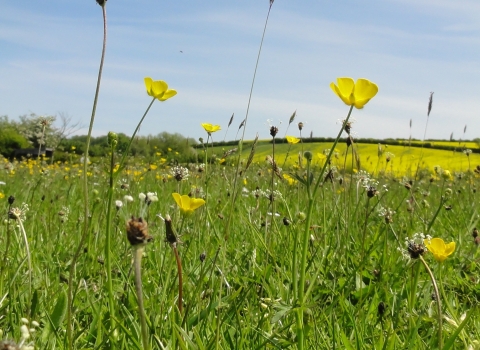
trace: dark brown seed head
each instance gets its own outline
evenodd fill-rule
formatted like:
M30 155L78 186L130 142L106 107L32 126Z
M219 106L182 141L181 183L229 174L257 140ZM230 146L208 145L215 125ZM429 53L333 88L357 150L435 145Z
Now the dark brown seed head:
M136 219L133 215L132 217L127 223L127 238L132 246L140 244L146 244L154 239L148 233L148 227L147 222L140 217Z
M352 123L351 122L347 122L344 127L345 132L349 135L350 135L352 126Z
M430 94L428 106L427 116L429 116L430 112L431 112L433 100L433 96L434 92L430 92Z
M303 122L299 122L298 125L299 132L300 130L301 132L304 126L304 123Z
M11 205L14 203L15 199L16 198L12 195L11 194L8 198L8 204Z
M479 232L477 228L474 228L472 232L472 236L475 238L479 236Z
M372 198L378 194L379 193L376 189L375 187L371 186L367 189L367 194L368 198Z
M408 244L407 250L409 254L412 259L417 259L422 255L425 253L425 247L421 244L416 243L412 241L411 240Z
M171 218L168 214L167 214L164 220L166 229L166 242L173 246L179 243L179 242L175 233L173 229Z
M278 132L278 128L274 126L273 125L270 129L270 134L274 139L275 137L276 136Z
M346 140L347 147L350 147L354 142L354 140L352 136L350 134Z

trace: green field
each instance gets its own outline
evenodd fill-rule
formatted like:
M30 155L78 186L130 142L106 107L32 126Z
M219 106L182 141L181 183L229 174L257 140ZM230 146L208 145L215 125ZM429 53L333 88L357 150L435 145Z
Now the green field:
M86 239L82 240L85 220L82 165L76 161L67 163L30 160L10 164L5 159L0 178L0 204L11 219L5 215L1 229L0 328L9 339L20 339L21 317L41 323L31 339L38 348L57 349L68 348L65 330L70 319L74 349L141 349L141 330L132 267L132 250L126 236L126 223L132 216L143 217L154 240L146 245L141 269L148 341L153 348L296 348L298 315L302 314L306 347L318 349L344 348L433 349L438 345L438 313L432 281L418 258L412 258L404 241L424 245L417 237L421 233L456 243L455 252L440 265L427 250L423 255L439 286L443 317L442 337L455 348L465 348L479 339L479 316L477 307L480 296L477 242L471 235L478 223L480 175L472 170L479 163L477 154L470 155L471 172L466 154L424 149L422 164L430 173L417 179L410 175L417 166L422 149L389 145L385 150L395 155L387 165L384 152L379 161L377 145L356 145L363 171L351 172L351 155L345 156L345 146L337 145L338 157L332 157L330 178L320 171L325 159L319 156L331 144L304 144L313 154L310 172L304 158L301 169L296 163L302 144L293 145L287 163L283 166L289 145L276 145L276 162L285 169L276 176L264 158L273 153L271 143L257 146L253 164L245 171L249 149L244 150L241 176L228 157L225 164L189 164L189 177L176 182L172 167L161 160L153 164L139 157L128 159L128 167L121 173L111 173L108 158L90 164L87 176L90 219ZM158 214L171 216L174 229L183 243L176 245L183 269L183 304L179 307L178 272L172 245L165 241L165 225ZM175 192L205 199L205 204L188 216L182 215L171 194ZM453 172L462 172L463 176L434 175L434 164ZM304 315L295 296L299 293L300 283L304 283ZM308 200L316 181L320 181L315 200ZM146 201L142 193L155 192L158 200ZM109 173L116 176L109 201ZM73 295L71 315L67 311L69 289ZM73 270L71 263L76 251L80 253ZM310 173L315 182L307 183ZM16 197L9 205L8 196ZM109 220L108 206L113 210Z

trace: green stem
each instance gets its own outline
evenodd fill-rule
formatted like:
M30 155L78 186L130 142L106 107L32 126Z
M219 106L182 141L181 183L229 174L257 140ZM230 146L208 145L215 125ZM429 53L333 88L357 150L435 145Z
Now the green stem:
M443 319L441 303L441 299L437 284L433 274L429 267L421 255L419 257L421 261L426 269L429 275L433 285L436 298L438 318L438 334L439 350L442 350L443 346L443 336L442 327L443 329L442 323Z
M270 13L273 2L271 2L269 8L266 18L260 45L258 53L251 86L247 106L246 114L243 127L242 136L239 145L237 163L233 185L233 189L231 197L232 208L234 207L236 201L237 193L238 182L240 170L241 162L240 162L243 146L243 140L244 140L251 102L256 75L259 64L260 57L262 49ZM224 236L228 238L231 222L235 210L231 209L225 227L225 232Z
M88 237L89 227L88 193L88 179L87 175L89 147L94 123L99 93L105 55L106 49L107 31L106 0L101 4L103 17L103 40L101 57L94 100L87 138L83 164L83 181L84 219L83 232L78 246L72 259L69 271L67 301L67 316L66 325L68 349L73 349L73 323L72 319L73 297L73 279L75 272L76 263L80 255L83 250L83 246Z
M31 301L32 293L32 270L31 255L30 251L27 237L22 221L18 216L17 218L17 222L20 228L21 234L22 232L22 237L24 241L27 257L28 266L29 272L28 270L29 278L29 302Z
M113 201L114 183L114 147L112 144L111 149L110 169L109 176L109 186L107 194L108 197L107 202L106 231L105 244L105 262L106 274L108 297L108 306L110 314L110 324L111 328L110 331L113 331L115 327L115 318L114 297L112 279L111 273L112 269L111 256L111 234L112 208Z
M137 297L138 309L141 326L141 331L143 347L144 350L150 350L150 344L149 346L147 327L145 312L143 301L143 295L141 273L141 262L144 250L144 245L142 244L132 246L134 259L134 264L135 284Z
M137 126L132 135L120 161L118 170L117 170L115 178L119 174L120 174L123 169L125 165L126 158L130 149L134 139L142 123L156 99L155 96L150 103L141 119L137 125Z
M178 253L178 251L176 244L172 246L174 253L177 265L178 275L178 280L179 284L178 291L178 308L181 315L183 312L183 284L182 271L182 267L180 257Z
M309 236L310 229L315 197L319 187L323 180L323 176L340 138L345 126L349 119L354 106L352 105L345 120L344 121L341 128L329 153L322 168L313 189L313 193L311 193L309 186L307 191L308 195L308 203L307 212L303 234L301 250L300 275L299 284L297 288L298 293L297 300L301 308L297 312L296 316L297 336L297 345L299 350L303 350L305 346L304 341L303 310L305 303L305 284L308 252ZM308 179L307 184L309 181L309 177Z
M449 311L450 315L454 320L458 324L459 324L458 319L446 295L443 284L443 264L439 263L439 283L441 294L442 296L448 311Z

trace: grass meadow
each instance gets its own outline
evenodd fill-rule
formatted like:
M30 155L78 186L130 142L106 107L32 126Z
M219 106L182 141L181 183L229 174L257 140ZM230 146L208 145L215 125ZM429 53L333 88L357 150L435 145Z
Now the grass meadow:
M105 260L105 243L110 163L107 158L91 164L87 175L90 201L89 239L83 243L73 279L74 300L72 314L73 339L76 349L142 349L137 300L132 271L132 250L126 236L126 222L133 216L146 218L153 241L145 246L142 270L144 302L149 342L153 348L287 348L295 345L297 336L295 314L300 306L295 301L292 272L297 273L299 253L308 204L307 186L294 177L305 177L306 163L287 165L278 177L267 161L255 162L239 177L240 184L234 204L232 200L236 167L228 164L187 164L188 176L180 181L176 180L173 166L132 157L113 185L114 210L111 231L113 314L109 312ZM338 146L340 156L332 159L330 169L338 169L322 177L309 228L305 285L309 293L304 309L303 321L306 329L306 348L391 349L432 349L438 346L438 316L433 285L422 263L408 255L408 240L421 233L456 243L456 251L441 264L426 252L425 259L439 283L443 310L443 338L454 339L451 348L475 347L478 339L478 242L472 235L478 225L478 173L468 170L467 163L450 176L437 175L432 167L425 169L411 186L408 180L414 178L396 168L402 157L395 154L393 172L383 159L376 177L363 170L357 172L343 171L342 146ZM31 338L38 348L62 349L67 347L65 330L68 281L73 256L80 243L83 222L83 169L78 157L69 162L49 164L48 159L16 162L2 172L1 203L4 214L15 207L22 211L26 240L15 221L5 219L2 225L1 328L8 339L21 339L21 317L41 324ZM183 312L178 308L178 270L171 244L165 240L165 224L158 214L171 216L173 225L182 242L178 247L183 269ZM183 215L171 194L178 193L205 199L205 204L189 215ZM294 144L289 153L298 155L302 148L314 150L311 172L315 177L320 171L322 144ZM450 151L441 151L444 156L435 158L439 164L454 162ZM272 144L257 149L256 157L264 158ZM279 164L287 156L285 151L277 150ZM27 242L31 257L31 282L26 247ZM230 214L230 230L224 230ZM110 320L114 320L115 330L111 332ZM9 195L16 197L9 205ZM242 157L243 169L248 160Z
M145 77L145 87L151 101L123 153L118 152L118 134L108 134L109 155L95 159L72 154L68 162L57 162L43 157L12 161L0 159L0 207L3 214L0 226L0 349L409 349L480 349L479 281L480 275L478 246L480 167L480 154L418 147L356 144L351 133L350 115L373 99L379 88L366 79L339 78L331 90L348 106L334 143L305 143L293 137L289 143L275 143L279 130L271 125L269 142L244 143L241 137L235 147L211 147L220 126L203 123L204 135L203 148L196 148L198 162L180 164L159 154L153 158L135 157L128 154L138 130L153 103L174 98L176 92L164 82ZM88 155L103 64L103 54L85 151ZM98 0L106 23L106 1Z

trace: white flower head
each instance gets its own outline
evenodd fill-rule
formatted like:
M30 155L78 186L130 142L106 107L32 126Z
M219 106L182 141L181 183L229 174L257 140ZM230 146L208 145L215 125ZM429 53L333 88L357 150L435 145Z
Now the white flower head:
M156 202L158 201L158 197L156 192L148 192L146 196L147 203L148 202Z

